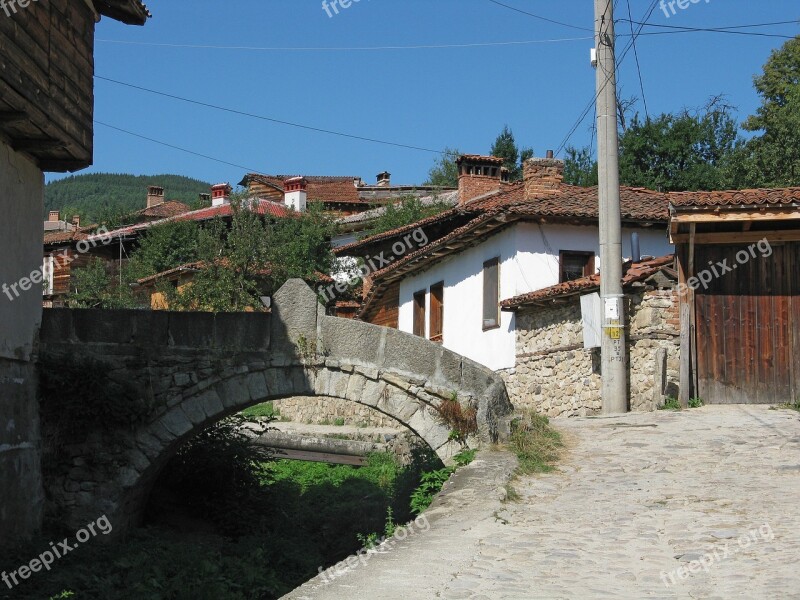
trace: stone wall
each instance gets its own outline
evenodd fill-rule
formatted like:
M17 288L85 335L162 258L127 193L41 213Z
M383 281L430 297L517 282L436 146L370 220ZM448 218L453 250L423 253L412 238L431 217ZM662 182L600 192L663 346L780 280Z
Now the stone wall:
M553 417L586 416L600 414L601 408L600 349L584 350L579 296L562 305L522 308L517 313L516 367L500 373L506 382L509 396L516 409L529 408ZM667 395L677 395L677 383L679 379L679 327L678 298L672 291L648 289L627 296L628 339L630 407L633 411L653 411L665 396L655 383L657 355L660 348L666 352Z
M0 142L0 203L3 213L0 223L0 336L0 539L14 544L27 538L41 525L44 501L41 472L39 420L35 360L35 340L41 319L42 295L41 278L37 284L33 280L41 276L42 250L43 174L35 164Z
M274 407L280 414L281 419L299 423L318 424L333 424L339 419L344 419L344 424L361 427L403 427L396 420L378 411L360 404L336 398L324 397L311 397L299 396L279 400L274 402Z

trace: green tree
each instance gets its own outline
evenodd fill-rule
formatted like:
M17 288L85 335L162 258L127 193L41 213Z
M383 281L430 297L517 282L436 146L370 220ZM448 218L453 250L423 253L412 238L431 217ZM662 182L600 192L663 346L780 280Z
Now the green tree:
M405 196L398 203L387 205L382 215L377 218L361 236L362 239L401 227L441 213L451 208L451 206L437 199L433 203L425 204L418 198L414 196Z
M92 258L85 267L73 269L70 278L70 291L66 299L67 305L72 308L113 309L134 308L137 303L130 286L130 281L123 276L122 280L112 274L108 264L100 259Z
M743 128L749 132L762 132L747 144L747 148L739 155L738 172L746 178L742 185L778 187L800 185L800 36L786 42L782 48L773 52L764 67L763 74L755 78L754 83L761 100L761 107L743 123Z
M590 187L598 185L598 163L592 157L590 147L585 147L580 149L570 146L566 148L566 156L564 170L564 181L566 184L583 187Z
M424 185L446 188L454 188L458 187L458 169L456 160L462 153L457 149L447 147L443 152L441 156L435 160L434 166L429 171L428 179Z
M709 190L723 189L731 186L728 178L729 164L741 142L736 121L730 114L732 109L718 97L713 99L701 110L694 114L687 109L674 114L663 114L656 118L642 120L636 114L627 130L620 135L620 175L622 184L664 191Z
M128 267L131 279L139 279L157 274L191 262L199 260L199 245L200 227L196 221L174 221L152 226L140 239L139 246L132 254Z
M503 130L496 139L490 151L491 156L495 156L504 160L503 166L509 170L511 181L518 181L522 179L523 175L523 165L525 161L533 156L533 150L529 148L520 149L517 145L513 133L506 124Z

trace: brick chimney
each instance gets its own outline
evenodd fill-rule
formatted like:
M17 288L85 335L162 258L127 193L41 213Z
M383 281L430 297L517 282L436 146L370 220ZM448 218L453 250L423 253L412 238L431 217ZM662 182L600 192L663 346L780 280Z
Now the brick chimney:
M391 187L391 174L385 171L377 175L377 185L381 187Z
M525 161L523 167L523 175L525 190L525 199L531 199L539 196L552 194L558 191L563 182L564 170L564 161L553 158L553 151L548 151L546 158L532 158Z
M57 210L50 210L48 216L48 222L58 222L60 219L60 212Z
M284 202L287 207L299 212L305 212L307 205L307 180L302 177L295 177L284 181Z
M459 179L459 204L464 204L484 195L501 190L503 183L508 183L508 171L502 167L504 159L490 156L462 155L457 160Z
M161 204L164 202L164 188L157 186L149 186L147 196L147 208L152 208Z
M199 196L199 201L202 207L203 206L209 206L211 203L211 194L209 193L200 193Z
M72 218L72 224L74 228L76 230L80 228L80 215L74 215Z
M211 187L212 206L215 207L230 204L230 196L232 192L232 187L227 183L221 183Z

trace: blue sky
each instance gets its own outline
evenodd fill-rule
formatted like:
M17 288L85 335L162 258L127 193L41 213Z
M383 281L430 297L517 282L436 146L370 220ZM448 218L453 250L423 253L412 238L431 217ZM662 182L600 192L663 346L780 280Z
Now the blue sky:
M270 47L362 47L467 44L590 37L592 33L538 20L483 0L361 0L329 18L319 0L149 0L153 18L144 28L127 27L105 19L97 27L96 70L98 75L209 103L306 125L432 149L455 147L469 153L485 153L504 124L510 125L520 144L533 147L538 156L558 147L594 93L594 74L589 62L590 39L489 47L355 51L269 51L190 48L140 44ZM352 140L234 115L145 93L104 81L96 81L96 120L245 167L223 165L98 126L95 132L95 166L84 172L177 173L213 182L238 182L246 171L361 176L370 181L382 170L390 170L396 183L422 183L436 155L431 153ZM783 39L693 32L692 34L640 36L638 47L645 94L651 115L701 105L712 95L725 93L742 119L759 105L751 80ZM790 20L800 17L796 0L703 0L667 17L660 8L651 14L650 23L669 26L716 27ZM506 4L578 27L593 27L593 0L502 0ZM621 97L642 97L632 52L620 67ZM571 138L575 146L589 145L591 115ZM635 21L642 19L650 4L649 0L629 0ZM796 24L749 30L794 35L800 32ZM618 0L617 18L627 18L627 0ZM628 23L619 23L618 34L630 33Z

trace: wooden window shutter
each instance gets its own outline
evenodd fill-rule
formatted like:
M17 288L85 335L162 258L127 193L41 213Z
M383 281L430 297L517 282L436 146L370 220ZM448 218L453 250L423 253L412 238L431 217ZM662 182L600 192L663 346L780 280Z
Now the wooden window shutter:
M429 328L431 340L437 342L443 342L443 328L444 306L443 302L444 288L444 282L439 283L431 286L430 291L430 324Z
M426 294L425 289L414 294L413 299L413 334L425 338L426 312Z
M495 258L487 261L483 265L483 321L482 325L484 330L499 327L499 258Z

